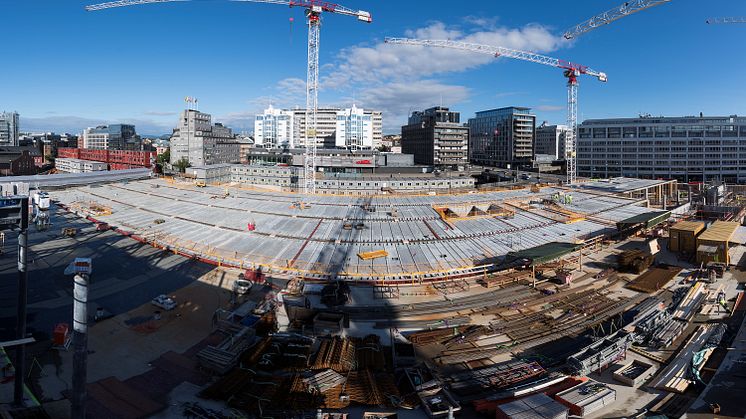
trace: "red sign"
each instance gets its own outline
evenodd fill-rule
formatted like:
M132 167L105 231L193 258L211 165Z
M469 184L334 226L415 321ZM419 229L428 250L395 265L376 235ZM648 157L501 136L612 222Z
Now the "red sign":
M373 163L369 160L359 160L355 162L357 163L355 164L365 165L369 165Z

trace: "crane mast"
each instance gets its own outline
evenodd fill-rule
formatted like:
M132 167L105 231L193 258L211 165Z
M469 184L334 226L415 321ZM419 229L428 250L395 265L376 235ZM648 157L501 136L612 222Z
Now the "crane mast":
M567 122L571 132L565 138L565 146L567 166L567 183L571 185L575 183L577 178L576 151L578 92L578 77L583 74L595 77L602 82L607 82L607 74L594 70L586 66L535 53L502 47L446 40L425 40L405 38L386 38L385 43L393 44L448 48L461 50L491 55L495 57L506 57L564 69L563 75L567 78L568 94L568 111Z
M312 194L316 192L315 172L316 172L318 105L319 53L321 14L325 12L355 17L359 22L372 23L372 16L368 11L355 10L330 2L319 0L229 0L227 1L263 3L305 8L305 12L308 23L308 55L306 93L306 116L303 192L307 194ZM112 8L137 5L157 3L182 2L191 0L120 0L86 6L86 11L94 11Z
M567 39L572 39L591 31L601 26L607 25L615 21L625 17L650 8L659 5L670 2L672 0L632 0L624 3L620 6L597 15L579 24L565 32L563 36Z
M307 9L306 13L308 21L308 61L306 91L307 90L305 115L306 123L305 147L304 164L304 193L308 194L312 194L316 192L315 172L316 174L317 132L318 96L319 54L320 28L321 23L319 13L315 12L311 9Z

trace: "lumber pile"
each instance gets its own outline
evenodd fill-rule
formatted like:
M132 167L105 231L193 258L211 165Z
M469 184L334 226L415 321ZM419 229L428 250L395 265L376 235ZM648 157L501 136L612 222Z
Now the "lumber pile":
M443 328L439 329L418 331L408 335L408 340L415 345L425 345L433 343L440 343L454 336L456 336L464 332L469 327L465 325L449 328Z
M706 297L706 285L702 282L695 282L678 305L674 311L673 317L685 321L689 321L699 310Z
M313 370L322 370L331 369L338 372L348 372L353 368L355 361L355 346L353 341L347 338L332 337L334 338L321 340L319 348L314 361L310 368Z
M624 271L639 274L646 270L654 262L654 256L649 253L636 249L625 251L618 255L617 260L619 265L620 271Z
M664 368L652 382L650 386L662 390L677 393L684 393L692 381L690 369L694 355L705 345L711 332L711 325L703 325L697 328L678 354L672 358L672 362Z
M530 379L544 374L545 370L536 362L529 363L522 361L510 361L483 368L461 372L453 375L449 376L451 390L456 394L464 396L482 393L489 390L504 388Z
M346 377L332 370L326 370L301 380L305 383L309 390L313 390L319 393L323 393L334 387L342 385L346 381Z
M238 363L238 359L251 344L254 338L254 328L245 327L237 333L230 335L217 346L209 346L201 350L197 355L200 365L204 368L221 375L226 373Z
M369 370L363 370L350 372L345 389L350 401L364 405L393 407L393 399L399 399L400 395L393 377L389 374L375 374Z
M358 369L370 369L376 371L381 371L385 370L386 366L385 356L380 343L380 338L376 335L370 335L362 339L355 341L356 349L356 365Z

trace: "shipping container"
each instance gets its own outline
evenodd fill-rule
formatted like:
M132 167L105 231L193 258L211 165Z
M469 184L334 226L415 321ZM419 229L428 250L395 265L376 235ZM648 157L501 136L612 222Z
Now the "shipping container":
M715 221L708 229L700 234L697 238L697 263L720 262L725 263L726 265L730 263L729 254L730 245L733 237L740 224L737 222Z
M705 228L704 222L686 221L682 221L669 228L669 250L673 252L679 252L693 254L696 252L697 242L697 237Z

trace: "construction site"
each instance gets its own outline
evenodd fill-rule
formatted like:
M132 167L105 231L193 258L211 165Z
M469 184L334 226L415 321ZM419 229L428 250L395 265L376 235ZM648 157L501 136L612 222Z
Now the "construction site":
M0 345L0 418L366 418L469 418L746 417L746 407L736 396L746 388L746 297L746 188L715 182L681 184L671 179L578 179L576 146L579 78L589 76L605 84L608 74L579 64L516 49L446 40L387 38L385 43L420 48L447 48L544 65L561 72L568 91L564 157L566 175L549 183L516 179L508 185L475 186L475 179L464 173L368 174L355 180L328 176L317 164L317 131L321 15L337 15L372 24L371 13L321 1L244 0L304 9L308 27L305 138L302 169L228 164L201 166L170 175L150 171L151 154L124 161L122 155L101 149L87 154L124 170L22 178L1 186L3 225L19 225L2 233L2 334ZM568 40L669 0L627 2L563 33ZM88 12L176 0L120 0L85 7Z
M86 240L128 243L128 255L103 255L98 247L63 257L88 256L107 271L109 260L124 266L137 262L141 252L155 253L142 263L164 258L175 259L167 265L197 264L177 275L183 279L164 289L144 276L130 283L125 272L94 275L95 318L89 331L88 417L386 417L606 417L652 412L672 417L691 412L743 415L743 407L730 403L716 377L723 374L739 383L734 338L746 315L743 296L746 232L732 216L702 218L695 204L676 201L687 186L668 181L616 179L565 186L539 185L444 195L383 194L364 196L301 195L232 184L199 186L191 179L169 178L92 182L87 186L58 187L50 191L52 226L31 234L32 252ZM50 337L34 344L35 365L27 385L49 417L58 417L71 394L60 383L69 381L73 366L65 315L42 310L63 297L38 302L32 326ZM731 193L724 208L739 200L740 192ZM159 293L173 304L154 302Z

